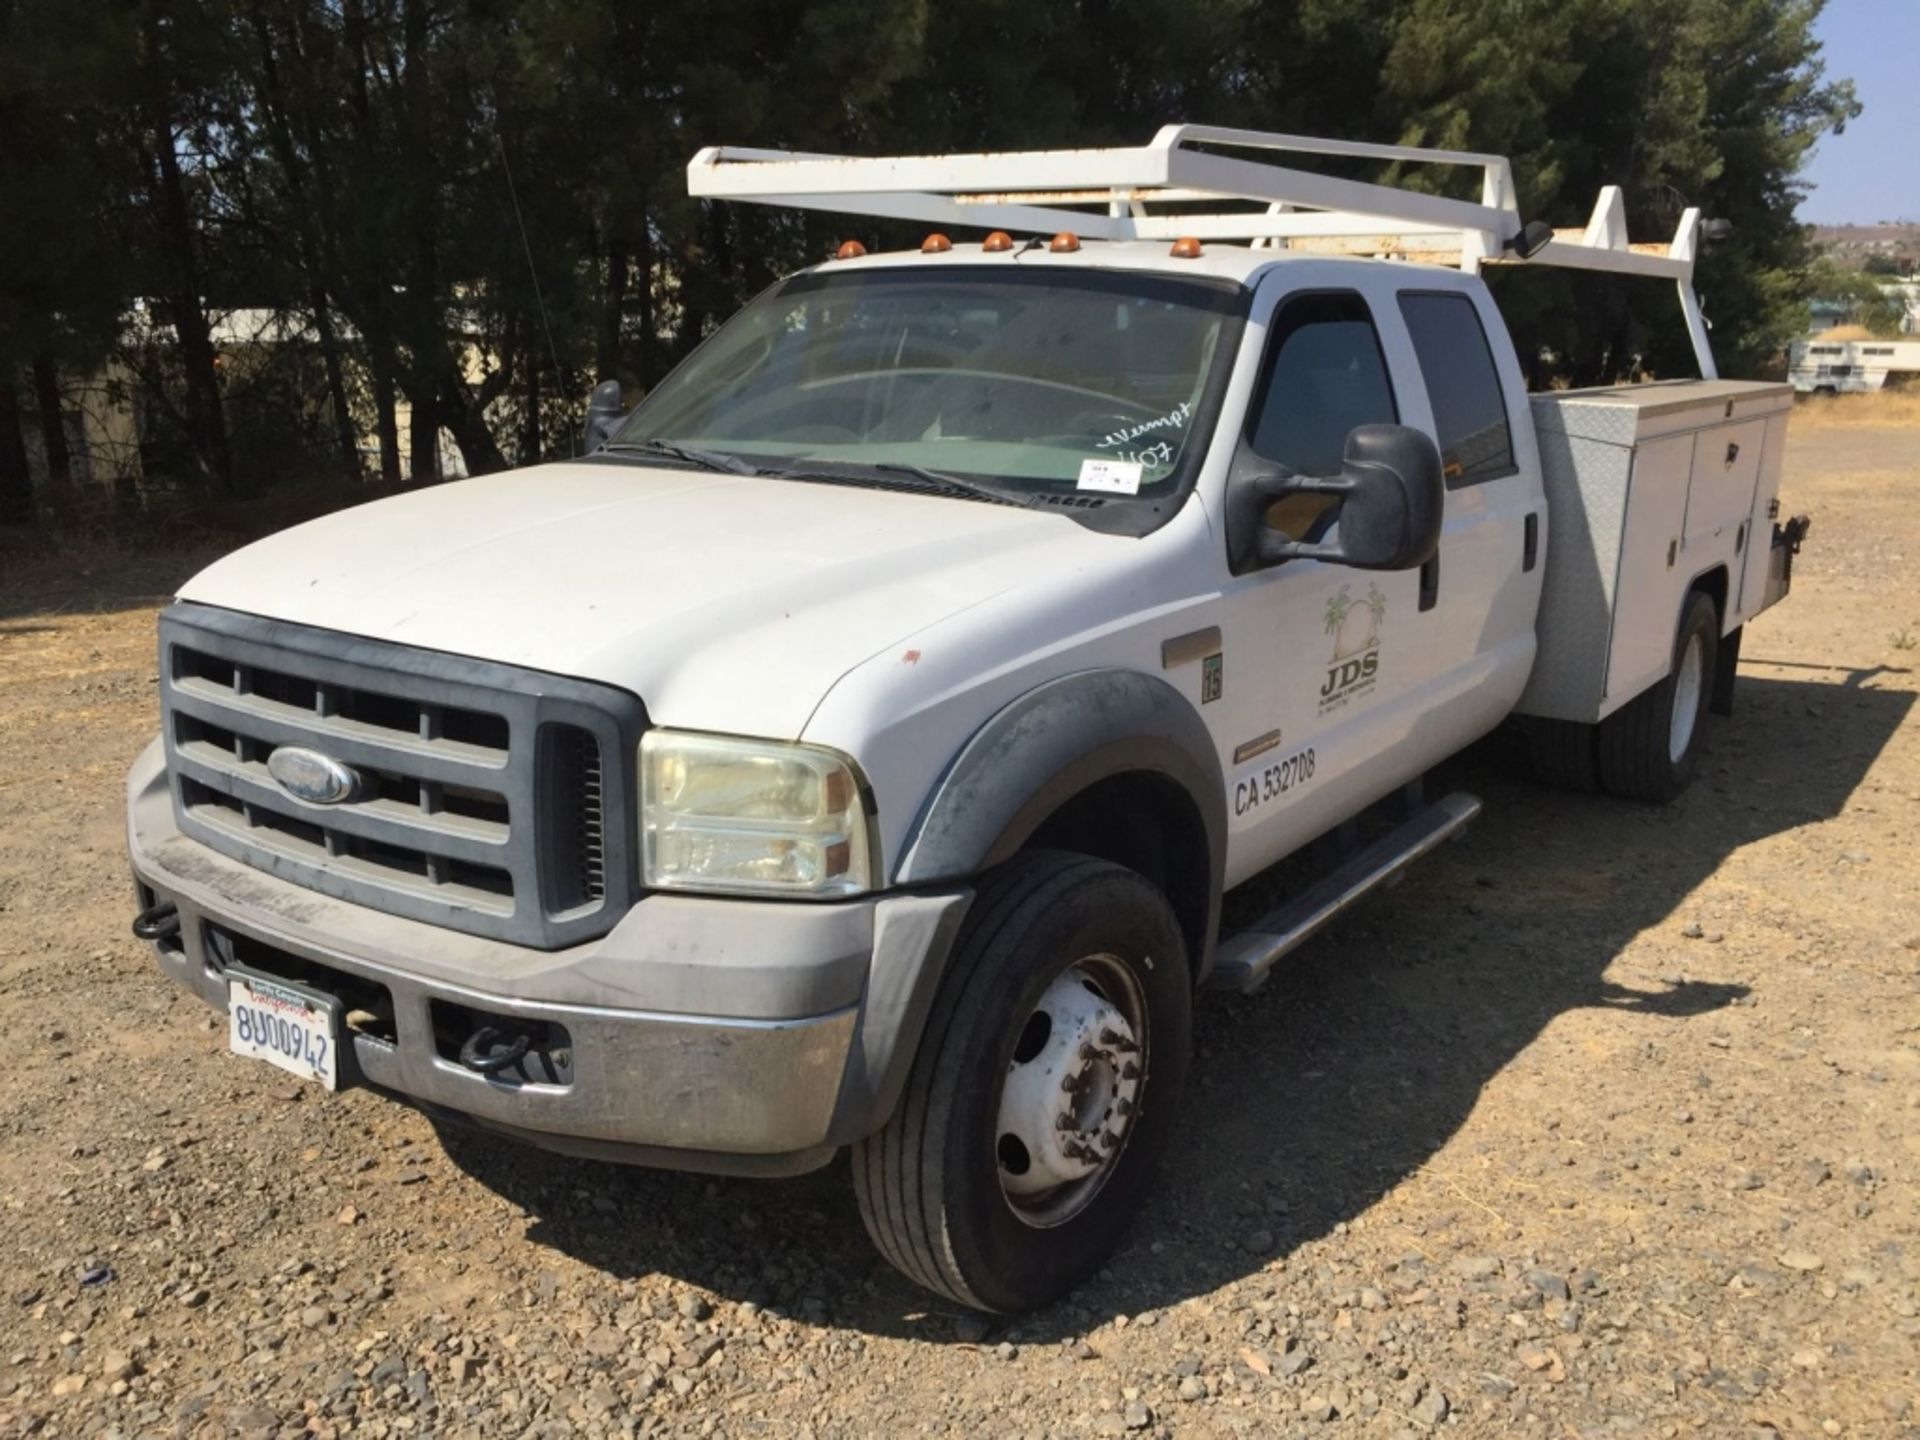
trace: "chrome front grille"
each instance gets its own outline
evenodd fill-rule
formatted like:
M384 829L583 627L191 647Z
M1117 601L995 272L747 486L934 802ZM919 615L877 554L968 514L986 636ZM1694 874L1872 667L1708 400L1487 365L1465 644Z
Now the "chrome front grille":
M521 944L553 949L604 933L635 895L629 764L645 716L635 697L609 687L191 605L176 605L161 620L161 666L165 739L177 818L185 832L232 857L298 884L380 910ZM268 759L279 746L311 748L351 768L359 784L345 801L321 805L294 797L269 774Z

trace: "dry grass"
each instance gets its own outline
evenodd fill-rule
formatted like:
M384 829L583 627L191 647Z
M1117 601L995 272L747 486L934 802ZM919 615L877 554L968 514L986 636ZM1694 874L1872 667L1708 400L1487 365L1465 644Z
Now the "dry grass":
M1862 394L1816 395L1800 399L1794 408L1792 424L1796 430L1827 428L1866 427L1920 427L1920 387L1911 386Z
M1867 327L1856 324L1848 324L1828 328L1811 338L1825 342L1842 342L1871 341L1880 337Z

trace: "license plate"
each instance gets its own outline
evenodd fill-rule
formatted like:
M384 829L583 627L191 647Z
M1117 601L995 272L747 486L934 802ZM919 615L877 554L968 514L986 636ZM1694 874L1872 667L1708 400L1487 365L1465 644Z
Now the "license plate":
M339 1004L331 997L260 976L238 974L229 969L229 1043L233 1053L261 1059L302 1078L315 1081L329 1090L338 1090Z

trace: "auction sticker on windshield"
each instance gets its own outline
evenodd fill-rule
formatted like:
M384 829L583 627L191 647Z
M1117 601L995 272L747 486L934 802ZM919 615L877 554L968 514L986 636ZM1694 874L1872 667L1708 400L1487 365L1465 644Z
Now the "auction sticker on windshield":
M234 1053L264 1060L303 1079L315 1081L329 1090L338 1090L339 1003L331 997L252 974L242 975L229 968L229 1044Z
M1077 483L1077 489L1133 495L1138 493L1144 468L1142 463L1107 459L1086 459L1081 462Z

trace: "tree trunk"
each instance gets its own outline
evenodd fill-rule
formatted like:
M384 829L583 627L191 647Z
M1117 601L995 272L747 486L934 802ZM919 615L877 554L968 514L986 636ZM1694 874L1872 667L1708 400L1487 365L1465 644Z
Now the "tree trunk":
M34 356L31 367L48 474L47 497L49 504L57 510L64 510L72 497L71 458L67 441L56 365L51 355L43 351Z
M485 419L485 409L512 385L512 371L510 366L491 372L477 389L464 383L451 361L445 361L440 370L438 392L441 419L459 449L468 475L493 473L507 468L507 462Z
M323 359L336 443L345 478L358 482L360 469L355 431L347 400L341 351L325 289L334 276L322 271L321 256L328 248L322 240L323 223L310 196L302 158L293 138L286 93L281 80L273 36L259 0L253 0L248 12L256 40L260 62L260 109L265 118L268 140L285 176L289 203L293 213L298 255L308 283L309 305ZM300 57L295 43L296 64Z
M612 229L606 248L607 266L600 341L596 358L597 379L602 381L620 377L624 372L621 355L623 314L628 285L629 259L623 239Z
M10 383L0 379L0 524L23 524L33 520L34 504L17 393Z
M394 365L390 346L372 345L370 359L375 407L381 484L396 487L401 481L401 470L396 408L397 401Z
M407 387L410 406L410 482L414 484L430 483L440 478L438 450L439 408L433 391L424 383Z
M542 457L541 398L538 364L532 355L522 357L526 367L525 412L520 461L522 465L538 464Z
M508 469L505 457L478 409L468 406L454 406L448 408L445 416L447 427L461 453L467 474L477 476Z
M380 483L397 488L402 477L397 420L397 359L389 294L385 274L376 274L370 283L355 288L350 275L343 300L363 339L374 400ZM369 95L366 23L362 0L342 0L342 36L350 61L349 107L354 117L356 143L364 160L377 152L379 143ZM336 215L335 190L319 139L323 127L302 110L310 151L315 157L315 180L327 218ZM334 268L346 273L338 261L338 244L329 238L329 250L335 257ZM330 227L328 237L338 233Z
M346 479L357 484L362 478L356 433L347 396L341 349L331 310L323 291L315 286L309 297L322 355L337 446Z
M204 309L192 212L179 166L172 113L172 80L157 22L150 18L142 39L146 65L146 117L154 152L151 175L163 268L169 279L168 318L176 333L186 383L189 440L195 453L203 489L228 496L235 491L211 331Z
M452 400L436 359L446 347L437 262L437 176L434 172L431 78L428 67L429 27L428 0L402 0L402 110L406 154L415 171L405 199L408 240L407 294L400 337L411 356L412 377L406 388L412 407L411 461L414 484L439 478L437 441L439 425L452 416L442 414L442 398Z
M642 387L650 389L658 378L654 370L657 341L657 323L653 282L653 248L650 216L643 207L638 214L639 223L634 234L637 261L636 277L639 318L638 353L636 371Z

